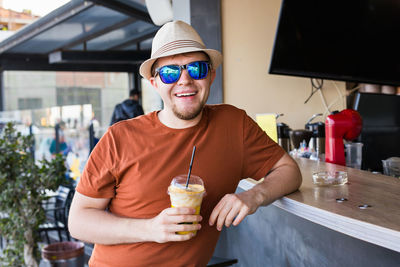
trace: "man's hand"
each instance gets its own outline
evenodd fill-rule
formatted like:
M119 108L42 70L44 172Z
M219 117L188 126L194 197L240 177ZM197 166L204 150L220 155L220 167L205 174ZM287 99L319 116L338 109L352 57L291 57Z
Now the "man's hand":
M251 189L247 191L236 194L227 194L221 199L212 212L209 221L210 227L216 223L217 230L221 231L223 226L229 227L232 223L236 227L246 216L255 212L259 206L268 205L277 199L296 190L300 187L302 180L301 173L296 162L286 153L285 153L272 168L268 175L264 177L264 180L260 182Z
M167 208L158 215L152 219L151 218L149 225L150 229L148 229L152 236L151 239L159 243L163 243L173 241L185 241L191 239L194 235L193 233L183 234L185 235L177 234L175 232L188 231L200 230L201 226L199 223L195 224L179 224L185 222L200 222L203 218L199 215L195 215L195 209L191 208Z
M260 204L256 202L256 200L252 194L248 191L237 194L228 194L223 197L216 206L212 212L209 221L210 227L216 223L217 230L221 231L224 224L227 228L232 224L236 227L246 216L255 212Z
M203 218L199 215L195 215L195 209L191 208L167 208L154 217L150 219L121 217L111 213L105 210L111 199L101 199L88 197L76 191L72 202L69 217L69 228L70 232L73 237L87 242L108 245L133 243L144 242L156 242L160 243L172 241L183 241L191 239L194 235L191 233L183 235L177 234L175 232L200 230L201 226L199 223ZM196 222L196 224L178 224L183 222Z

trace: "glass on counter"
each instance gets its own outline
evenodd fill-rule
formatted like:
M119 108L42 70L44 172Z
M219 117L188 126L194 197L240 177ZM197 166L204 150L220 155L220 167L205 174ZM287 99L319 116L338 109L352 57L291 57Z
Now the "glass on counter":
M317 172L313 172L313 181L315 185L322 186L338 185L342 185L348 182L348 177L347 172L343 171L321 171Z

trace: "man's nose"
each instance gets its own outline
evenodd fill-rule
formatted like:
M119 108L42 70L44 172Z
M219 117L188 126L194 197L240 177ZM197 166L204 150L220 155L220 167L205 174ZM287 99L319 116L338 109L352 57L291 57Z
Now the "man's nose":
M180 78L177 83L178 83L178 85L184 84L188 84L192 82L193 80L192 76L191 78L190 76L187 70L188 69L183 69L181 70L181 74Z

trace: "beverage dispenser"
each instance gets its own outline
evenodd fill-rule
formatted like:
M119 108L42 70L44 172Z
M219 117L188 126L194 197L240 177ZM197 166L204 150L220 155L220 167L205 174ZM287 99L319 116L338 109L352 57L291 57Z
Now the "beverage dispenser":
M290 128L287 124L283 123L277 123L277 131L278 143L286 152L290 152L291 149L289 135ZM283 114L276 114L275 119L277 120L279 117L285 115Z
M317 122L311 123L312 120L317 117L324 115L321 113L317 113L319 114L314 114L307 122L305 126L305 129L312 131L312 135L314 143L313 146L315 149L318 155L324 154L325 152L325 124L322 122Z
M291 149L290 144L289 133L291 129L290 128L287 124L283 123L277 123L277 129L278 143L286 152L290 152Z
M362 119L359 113L352 109L346 109L339 112L334 112L326 118L325 125L326 142L325 143L325 156L326 162L333 163L345 166L346 165L343 139L350 141L358 137L361 132L362 128Z

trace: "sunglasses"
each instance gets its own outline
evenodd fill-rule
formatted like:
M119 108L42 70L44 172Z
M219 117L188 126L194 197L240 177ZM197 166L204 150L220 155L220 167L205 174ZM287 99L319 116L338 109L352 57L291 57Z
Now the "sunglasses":
M210 67L210 63L206 61L196 61L183 65L168 65L156 68L154 77L159 75L162 82L166 84L171 84L177 82L180 78L183 69L186 69L190 77L196 80L198 80L206 78Z

